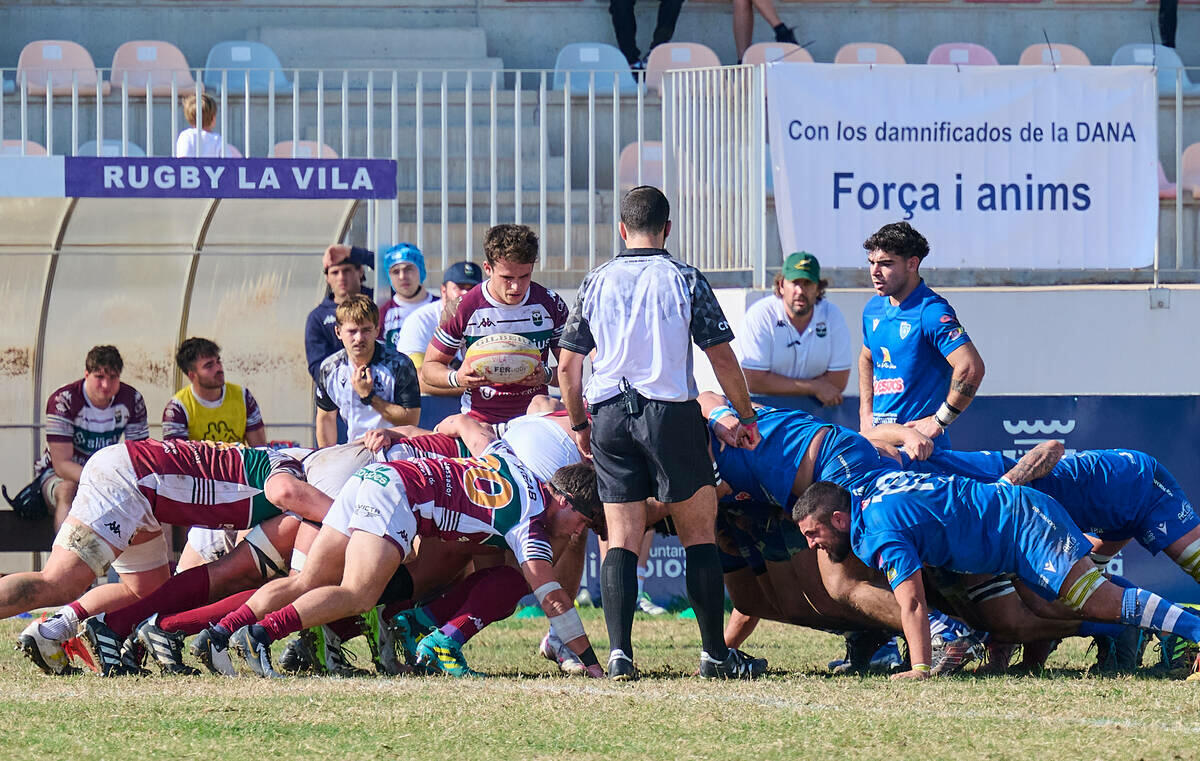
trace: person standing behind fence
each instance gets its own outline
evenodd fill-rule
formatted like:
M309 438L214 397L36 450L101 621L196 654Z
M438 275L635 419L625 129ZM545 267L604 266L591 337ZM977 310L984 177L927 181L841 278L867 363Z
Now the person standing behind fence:
M135 388L120 381L123 365L122 357L115 346L100 345L92 348L85 357L85 376L54 391L47 400L45 429L47 448L35 467L35 472L40 474L43 499L53 512L56 531L61 526L69 511L77 490L83 466L91 456L104 447L118 443L123 435L128 442L149 438L147 413L143 397Z
M643 56L637 45L637 24L634 9L636 0L610 0L610 12L618 47L625 56L631 67L636 71L644 70L648 54ZM660 0L657 21L651 41L650 50L659 45L671 41L684 0Z
M933 440L936 447L949 448L948 426L970 405L985 374L984 362L948 302L925 285L918 269L930 250L926 238L904 221L883 226L864 242L876 296L869 300L863 311L863 348L859 358L860 430L864 432L881 423L904 423Z
M752 449L758 442L757 418L730 342L734 336L711 288L701 272L671 257L663 247L671 229L668 200L658 189L641 185L622 198L619 229L628 249L586 275L560 343L563 398L582 454L594 458L610 544L601 569L601 586L611 650L608 662L609 678L621 681L637 678L632 658L632 626L637 594L637 554L646 526L647 499L653 497L667 505L686 551L686 588L701 632L700 676L707 678L756 678L765 670L767 662L726 647L723 637L724 595L722 572L714 534L717 502L705 420L696 401L698 391L692 373L691 341L705 351L717 379L739 415L738 443ZM586 395L589 405L585 410L582 382L584 357L594 351Z
M191 126L181 131L176 140L174 157L178 158L199 157L227 157L232 158L240 156L231 147L227 146L221 135L212 131L216 122L216 102L209 94L201 94L199 103L202 110L202 121L198 117L198 106L195 94L189 94L182 99L185 118ZM197 128L198 120L202 123L202 128Z
M839 309L824 297L828 282L821 279L820 264L816 257L806 252L796 252L788 256L774 282L774 296L761 299L746 310L745 335L739 339L741 363L751 393L771 395L804 395L813 397L824 406L840 405L848 380L853 356L847 324Z

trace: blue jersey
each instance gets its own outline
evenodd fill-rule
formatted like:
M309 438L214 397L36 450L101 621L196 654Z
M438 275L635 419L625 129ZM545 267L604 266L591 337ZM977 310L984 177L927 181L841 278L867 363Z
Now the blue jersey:
M852 508L851 542L855 554L868 566L882 570L893 588L927 565L961 573L1015 574L1053 596L1058 593L1072 565L1090 551L1091 545L1055 500L1030 488L998 483L984 483L954 476L892 472L879 476L863 500L856 500Z
M879 473L887 468L872 444L856 432L814 417L806 412L759 406L758 410L761 441L753 451L714 444L714 460L722 479L732 487L734 494L743 493L752 499L786 508L792 501L792 490L800 464L818 431L827 430L814 464L813 481L829 480L856 494Z
M892 422L905 423L932 415L945 399L952 371L945 357L970 340L947 301L927 287L923 280L899 306L893 306L888 297L878 296L871 298L863 310L863 344L871 351L873 363L873 424ZM934 440L939 447L944 447L947 441L944 435Z

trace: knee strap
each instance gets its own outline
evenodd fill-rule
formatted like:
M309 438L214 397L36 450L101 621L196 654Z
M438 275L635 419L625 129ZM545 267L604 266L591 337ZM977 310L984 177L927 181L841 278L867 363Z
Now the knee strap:
M1011 580L1001 577L996 577L973 586L966 590L966 598L973 604L978 604L1016 592Z
M264 580L268 580L278 576L287 575L287 565L278 549L272 544L261 524L253 527L247 534L244 541L251 549L257 567Z
M1068 607L1076 611L1081 611L1088 599L1104 584L1105 580L1098 569L1092 568L1075 581L1061 598Z
M1199 538L1182 551L1177 562L1179 566L1195 580L1200 581L1200 540Z

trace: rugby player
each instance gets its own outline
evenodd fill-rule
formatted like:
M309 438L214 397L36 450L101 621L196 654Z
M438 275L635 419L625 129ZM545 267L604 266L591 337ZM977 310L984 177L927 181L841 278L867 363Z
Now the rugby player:
M321 520L329 506L329 498L303 481L299 462L281 453L210 442L176 441L164 442L148 439L109 446L94 455L84 467L79 489L67 519L56 537L49 561L43 570L0 578L0 618L33 608L68 604L39 630L33 624L22 634L18 645L46 672L59 672L68 664L57 641L69 631L72 636L81 620L148 595L169 578L169 557L161 524L249 529L281 514L280 506L312 520ZM118 572L122 583L101 585L84 593L95 578L106 575L110 566ZM104 648L106 656L117 652L120 642L92 639L93 648ZM207 574L196 574L197 584L207 584Z
M793 508L793 518L810 543L822 549L835 561L848 557L851 551L868 565L883 571L898 600L903 629L910 651L912 669L893 678L926 678L930 676L930 640L922 565L974 574L1015 574L1045 598L1058 601L1038 613L1083 621L1078 632L1084 636L1112 633L1092 620L1119 623L1158 632L1175 633L1193 641L1200 639L1200 618L1148 591L1134 587L1124 589L1106 580L1087 557L1092 547L1061 506L1051 498L1031 488L1000 483L987 484L960 477L894 472L879 476L861 497L853 498L844 488L825 481L809 487Z

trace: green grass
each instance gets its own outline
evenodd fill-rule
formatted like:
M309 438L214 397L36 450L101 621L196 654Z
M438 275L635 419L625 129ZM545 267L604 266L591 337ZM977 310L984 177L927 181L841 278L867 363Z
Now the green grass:
M1082 639L1070 640L1050 657L1051 668L1044 676L984 678L967 675L918 683L889 682L885 677L829 677L824 664L842 652L840 637L778 624L762 623L745 648L771 660L769 676L755 683L709 683L695 677L699 646L695 622L639 617L634 630L638 664L647 677L629 685L562 677L534 651L544 630L544 619L514 619L492 626L466 647L471 666L496 676L485 680L460 681L432 677L340 679L299 677L278 682L210 677L101 679L90 673L66 678L45 677L15 651L0 651L0 751L4 758L107 759L127 758L268 759L286 758L532 759L841 759L1151 759L1200 758L1200 684L1136 677L1103 678L1086 675L1093 656ZM601 651L604 630L601 612L588 610L584 618ZM0 642L12 642L27 620L0 620Z

